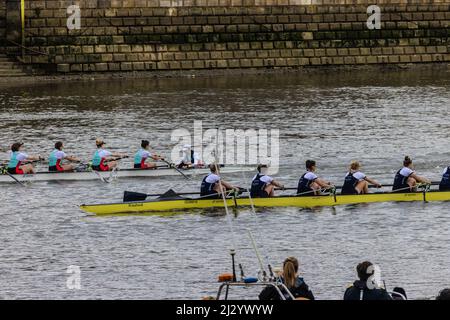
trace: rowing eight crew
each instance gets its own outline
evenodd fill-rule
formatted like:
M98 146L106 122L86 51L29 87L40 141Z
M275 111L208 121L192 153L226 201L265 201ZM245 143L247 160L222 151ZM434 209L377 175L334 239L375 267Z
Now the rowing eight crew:
M317 176L316 171L317 169L316 162L312 160L306 160L306 171L299 179L297 190L297 195L302 196L308 196L321 195L336 188L333 184ZM382 189L382 185L375 180L370 178L360 171L362 165L357 161L352 161L350 165L341 190L341 194L346 195L356 195L369 193L369 186L371 185ZM410 157L406 156L403 162L403 168L398 171L395 176L393 186L393 191L398 192L416 192L418 183L425 184L432 184L429 179L417 175L414 169L413 163ZM284 189L284 185L280 182L267 175L268 165L257 165L258 172L253 179L250 191L250 196L259 198L272 197L276 188ZM239 187L234 186L220 178L217 166L213 164L210 167L211 173L205 177L202 181L200 193L202 197L216 197L221 195L221 191L240 191ZM442 192L450 190L450 167L445 169L439 188Z
M37 173L32 163L36 161L41 161L45 159L38 155L28 155L23 150L23 143L14 143L11 147L11 154L7 169L9 174L32 174ZM96 150L92 159L92 169L95 171L111 171L118 167L118 160L129 157L123 153L114 153L105 149L105 142L101 139L96 139ZM63 150L64 146L61 141L55 143L55 149L49 154L49 172L73 172L76 168L75 163L82 162L76 157L67 155ZM147 160L160 161L166 161L162 156L155 154L150 151L150 144L148 140L142 140L140 149L135 153L133 164L134 169L139 169L143 170L150 169L154 169L157 167L155 162L150 162ZM183 156L176 165L179 168L187 169L192 168L201 168L203 164L198 155L190 145L184 145L182 150ZM72 162L63 164L63 161Z

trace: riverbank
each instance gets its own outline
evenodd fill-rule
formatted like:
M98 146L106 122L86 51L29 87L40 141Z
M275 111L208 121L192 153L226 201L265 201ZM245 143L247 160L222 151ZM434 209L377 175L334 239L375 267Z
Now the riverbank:
M422 64L397 64L375 65L366 65L362 66L354 65L332 66L301 67L295 68L261 69L223 69L201 70L158 71L121 72L107 73L93 73L67 74L35 75L16 77L10 77L0 78L0 87L16 87L25 84L56 83L60 82L81 81L87 81L123 79L142 79L195 78L211 78L219 76L265 75L296 74L302 75L321 74L330 74L368 72L373 72L375 77L380 74L389 73L395 73L401 71L436 72L450 72L450 63L435 63L433 64L426 63Z

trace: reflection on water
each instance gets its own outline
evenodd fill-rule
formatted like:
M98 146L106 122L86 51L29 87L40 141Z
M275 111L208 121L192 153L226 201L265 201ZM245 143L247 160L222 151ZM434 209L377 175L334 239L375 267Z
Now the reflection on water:
M338 184L342 183L348 163L355 158L361 160L366 173L385 183L390 183L405 154L414 157L419 172L437 181L444 167L448 165L450 78L449 71L416 72L395 70L378 74L368 72L295 75L235 76L206 78L147 79L71 82L2 87L0 91L0 159L7 159L7 148L13 140L24 140L28 152L48 155L55 140L65 140L67 152L88 159L92 156L95 137L102 136L113 150L134 152L143 137L151 140L155 149L168 154L174 143L169 140L173 128L191 128L194 120L203 120L204 128L280 128L281 171L277 177L293 187L302 173L304 160L311 158L318 160L319 173ZM111 184L96 182L35 183L23 189L16 185L1 185L0 200L1 249L0 254L0 298L135 298L197 298L215 293L217 274L230 270L229 251L232 245L231 234L223 210L164 216L146 215L128 215L88 217L76 207L81 203L120 201L124 189L153 193L172 188L180 192L199 189L201 176L189 181L176 177L151 179L121 180ZM389 287L404 286L411 298L431 297L447 284L441 282L448 277L450 227L447 203L388 203L317 209L279 208L258 209L256 217L247 209L240 209L233 222L238 261L242 263L248 275L256 275L257 263L246 229L251 228L265 258L276 266L287 256L292 254L300 259L302 273L318 298L341 298L346 287L354 280L356 263L367 258L381 265L382 275ZM82 289L75 292L66 288L66 268L70 265L80 265ZM228 175L226 179L243 186L248 185L252 173Z

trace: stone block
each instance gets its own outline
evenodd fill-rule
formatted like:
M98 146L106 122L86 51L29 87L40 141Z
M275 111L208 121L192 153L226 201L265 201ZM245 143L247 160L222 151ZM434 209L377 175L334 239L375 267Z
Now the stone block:
M58 64L57 67L57 72L66 73L70 72L70 64Z
M95 66L95 71L100 72L104 72L108 71L108 64L106 63L96 63Z
M73 72L82 72L83 69L81 64L71 64L70 67L70 71Z
M130 62L121 62L120 65L120 70L123 71L132 71L133 69L133 64Z
M299 58L299 65L302 66L310 65L310 61L309 58Z
M108 63L108 70L111 71L118 71L122 70L120 68L120 63L116 63L110 62L112 63Z
M399 56L395 55L390 55L388 58L388 62L391 63L399 63L400 59Z
M193 68L193 64L192 61L181 61L181 69L191 69Z

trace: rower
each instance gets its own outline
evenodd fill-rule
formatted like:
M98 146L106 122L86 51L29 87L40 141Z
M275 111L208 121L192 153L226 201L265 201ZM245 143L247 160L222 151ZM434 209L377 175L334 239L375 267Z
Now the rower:
M251 197L259 198L274 197L274 192L276 186L284 190L284 186L282 184L266 174L267 172L268 166L264 164L260 164L257 168L258 172L253 179L250 192Z
M305 164L307 172L302 175L298 182L297 195L308 196L317 195L321 195L321 189L330 189L334 188L333 184L322 179L318 177L315 173L316 169L317 169L316 165L316 161L312 160L307 160Z
M142 140L141 144L141 148L139 149L135 155L134 160L134 168L137 169L152 169L156 168L156 164L154 163L146 163L146 160L150 158L156 161L160 160L164 160L164 158L157 155L152 154L149 150L150 150L150 145L148 140Z
M224 192L228 190L234 190L239 191L239 188L234 186L220 178L217 165L215 164L209 164L209 168L211 172L203 178L201 185L200 196L203 197L209 197L213 198L221 196L221 190ZM220 188L222 184L222 189Z
M62 142L60 141L59 141L55 143L55 149L50 153L49 160L49 171L52 172L62 172L73 171L75 167L73 164L61 164L62 160L66 160L74 162L79 162L81 161L77 158L72 156L67 156L65 152L63 150L64 146Z
M12 151L7 171L11 174L34 174L35 170L34 166L30 163L27 164L26 162L31 161L36 161L43 160L43 158L37 155L35 156L30 156L22 151L23 143L14 143L11 147L11 151Z
M441 181L439 185L439 191L450 191L450 166L446 168L445 167Z
M112 153L108 151L103 148L106 143L101 139L96 139L96 143L97 149L93 157L92 164L92 169L95 171L110 171L117 167L118 164L117 160L126 156L125 154L117 153Z
M394 177L393 191L402 192L411 192L416 191L416 187L417 183L431 184L431 181L428 179L417 175L414 169L413 163L410 157L406 156L403 163L404 167L397 172L395 178Z
M345 178L343 188L342 186L341 194L345 195L364 194L369 193L369 183L379 188L383 187L378 182L368 177L363 173L359 171L361 167L360 163L357 161L352 161L350 165L349 170Z
M181 150L183 155L179 162L177 163L178 168L182 168L186 169L191 168L199 168L204 167L204 163L200 158L199 153L195 152L191 145L187 144L185 144Z

